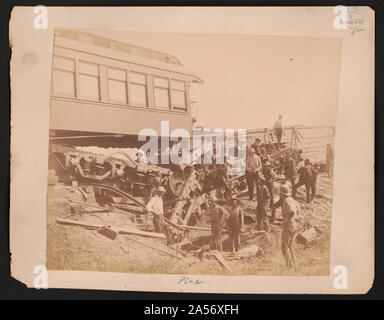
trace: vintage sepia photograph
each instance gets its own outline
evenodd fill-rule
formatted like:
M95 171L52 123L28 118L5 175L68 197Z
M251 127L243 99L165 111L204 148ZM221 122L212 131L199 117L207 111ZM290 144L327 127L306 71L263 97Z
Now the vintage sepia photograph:
M334 144L338 99L342 43L340 39L316 37L132 32L89 29L72 29L56 28L54 32L49 107L49 147L46 217L46 265L48 270L94 271L125 273L281 276L322 276L330 274L330 252L333 193Z
M11 106L10 227L11 277L31 288L85 289L159 293L278 294L348 294L369 292L374 279L374 99L375 15L370 7L65 7L34 6L13 8L9 26Z

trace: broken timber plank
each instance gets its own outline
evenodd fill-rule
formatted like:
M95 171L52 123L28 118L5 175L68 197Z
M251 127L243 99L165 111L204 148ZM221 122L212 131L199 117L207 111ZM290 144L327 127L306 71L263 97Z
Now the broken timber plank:
M211 254L213 254L213 255L219 262L223 267L230 271L233 271L228 265L220 252L215 252Z
M173 249L176 253L176 257L178 253L182 255L184 257L188 257L188 256L185 252L180 249L175 248Z
M237 260L242 260L243 258L244 257L236 256L231 256L233 257L229 256L224 259L228 261Z
M178 247L181 248L182 246L186 244L190 244L191 243L190 239L186 238L181 241L170 245L168 246L172 248Z
M211 228L201 227L196 226L180 225L177 224L164 217L164 221L169 224L181 230L186 229L198 230L203 231L211 231Z
M182 213L183 209L183 208L187 202L187 200L181 200L177 202L174 208L170 217L169 221L176 224L180 217Z
M119 233L124 234L131 234L143 236L159 238L164 239L167 237L164 234L155 232L151 232L134 229L119 228Z
M98 205L85 202L74 200L68 197L66 199L70 202L80 204L87 206L96 208L100 209L104 209L109 211L109 209L108 208L104 208Z
M211 228L204 227L192 226L183 225L182 228L194 230L206 231L211 232Z
M164 221L174 227L179 229L180 230L184 230L184 227L179 225L164 217L163 216Z
M188 208L184 218L182 222L183 225L187 225L188 222L195 208L196 199L192 199L190 200L190 204L189 208Z
M127 212L129 213L140 214L147 214L147 212L140 207L139 206L129 205L124 204L112 203L111 206Z
M142 242L129 237L125 237L128 239L132 241L140 244L151 249L159 252L179 259L184 259L178 256L163 250L153 247Z
M113 228L114 230L118 230L119 234L132 234L142 236L159 238L164 239L167 237L164 234L155 232L151 232L143 231L135 229L122 228L118 228L111 226L99 224L91 223L80 222L76 220L67 219L61 218L56 218L56 222L60 223L65 224L75 225L89 228L100 229L107 227Z
M56 222L63 224L66 224L80 226L89 228L100 229L105 227L105 225L92 223L86 223L75 220L69 219L60 218L56 218Z
M125 248L122 246L119 247L126 253L129 254L129 251Z
M70 202L72 203L81 204L90 207L96 208L105 211L98 211L101 212L105 212L118 213L136 215L133 213L131 213L121 209L113 207L113 211L111 207L104 207L98 206L98 205L80 201L73 200L69 198L65 198Z
M89 199L88 198L88 196L83 189L79 186L77 188L85 200Z
M175 250L176 253L180 253L181 254L185 257L187 257L187 254L182 250L181 249L182 246L186 244L190 244L191 243L189 239L184 239L183 241L173 244L167 246L169 247L174 250Z

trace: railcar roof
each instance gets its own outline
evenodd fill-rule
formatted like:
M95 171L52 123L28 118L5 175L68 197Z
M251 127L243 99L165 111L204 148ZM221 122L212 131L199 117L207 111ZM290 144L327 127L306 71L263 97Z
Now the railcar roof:
M146 48L123 42L110 39L92 34L80 31L69 29L55 29L55 35L61 37L69 39L83 42L107 49L110 49L126 53L148 59L155 60L165 63L183 66L181 62L175 57L171 55L161 52Z

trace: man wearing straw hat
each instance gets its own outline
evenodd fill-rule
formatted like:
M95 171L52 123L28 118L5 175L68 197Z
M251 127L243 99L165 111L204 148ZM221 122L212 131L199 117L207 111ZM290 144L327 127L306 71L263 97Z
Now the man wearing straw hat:
M156 232L163 233L164 233L164 219L163 204L163 200L162 198L166 191L164 187L160 186L159 186L155 194L150 200L146 206L146 210L147 209L149 213L153 214L153 221L154 227Z
M266 161L264 164L264 170L265 184L268 189L270 196L270 208L272 208L274 200L273 194L273 190L275 181L277 181L278 177L273 168L272 169L272 164L270 161Z
M244 215L243 210L240 205L240 200L236 196L232 196L231 201L231 208L227 224L228 226L229 239L230 251L234 253L241 249L241 241L240 237L241 229L244 223Z
M208 213L210 218L212 238L212 246L214 250L223 251L222 244L222 234L226 218L226 211L221 207L217 205L217 199L215 195L211 194L208 200Z
M283 220L282 243L281 249L285 259L286 263L289 268L296 266L296 258L295 251L293 246L297 229L296 225L295 220L297 216L298 206L296 202L290 195L289 189L287 185L282 185L280 188L280 198L279 202L281 203Z

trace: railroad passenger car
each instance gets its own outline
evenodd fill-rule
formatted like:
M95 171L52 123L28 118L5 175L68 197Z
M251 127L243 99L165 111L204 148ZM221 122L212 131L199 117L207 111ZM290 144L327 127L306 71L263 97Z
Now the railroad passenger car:
M92 137L92 143L102 144L104 138L120 135L137 142L137 135L143 128L150 128L156 130L160 135L160 120L168 120L170 124L170 130L181 128L191 132L192 122L189 90L191 83L203 83L199 77L185 69L180 61L174 56L164 53L80 31L55 29L52 66L50 109L50 131L51 141L59 142L68 138L75 139L80 143L86 143L88 136ZM107 145L112 147L115 143L109 139Z

